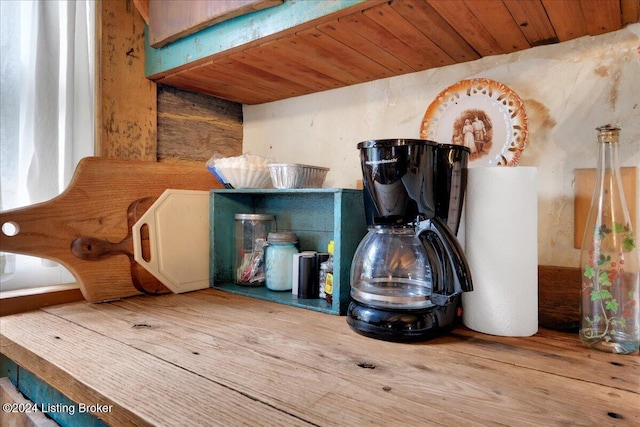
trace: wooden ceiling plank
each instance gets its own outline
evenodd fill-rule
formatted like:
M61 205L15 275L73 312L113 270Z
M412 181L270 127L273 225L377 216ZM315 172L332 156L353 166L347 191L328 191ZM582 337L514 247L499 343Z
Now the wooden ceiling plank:
M258 96L265 100L273 100L278 99L277 90L273 84L267 84L263 81L259 81L254 76L248 75L236 69L226 67L218 61L225 61L225 58L221 58L205 66L195 69L195 77L206 79L217 79L230 85L238 87L246 87L246 83L250 78L252 82L250 89Z
M382 27L385 28L399 40L406 45L405 49L409 50L415 57L420 70L436 67L450 65L456 61L420 31L408 22L394 9L387 3L363 11L363 14Z
M485 0L481 2L475 1L471 1L465 2L468 8L483 25L487 31L500 45L504 53L509 53L529 48L531 45L528 41L517 23L502 0Z
M409 66L374 43L370 40L357 33L352 32L337 20L317 26L317 29L322 32L343 43L347 44L357 51L386 68L390 70L396 75L401 75L414 71Z
M466 1L460 0L426 0L429 4L453 28L483 57L505 53L503 48L487 30L483 24L478 20L469 8Z
M192 79L186 76L175 74L171 74L157 80L157 84L169 86L180 89L215 96L221 99L226 99L230 101L246 103L245 96L249 99L254 98L254 95L245 93L241 90L237 90L229 85L223 85L219 82L206 84Z
M404 43L398 39L386 29L379 25L363 14L359 13L343 17L338 20L341 26L370 40L384 50L409 66L413 72L423 70L421 61L417 59L412 50Z
M367 57L355 49L337 40L317 29L313 28L308 30L298 32L297 36L312 44L330 52L331 58L341 64L341 67L350 71L351 73L365 81L370 81L375 79L391 77L397 74Z
M580 2L575 0L542 0L544 6L560 42L571 40L583 36L588 35L588 31Z
M620 0L580 0L585 19L587 28L589 35L594 36L621 29L621 9Z
M636 23L640 22L640 0L620 0L621 5L622 25L625 26L632 23Z
M360 82L360 78L352 68L347 66L343 68L338 59L333 53L318 46L312 44L295 35L278 40L277 49L281 51L283 55L300 64L305 64L321 73L331 77L347 85L356 84Z
M415 1L393 0L390 5L404 18L431 40L458 63L479 59L480 56L427 2L423 1Z
M544 45L558 42L557 36L543 6L541 0L504 0L505 5L521 29L524 35L532 46Z
M225 75L211 72L212 64L210 63L202 66L195 67L187 71L172 75L166 77L175 80L179 80L183 86L176 86L189 90L193 90L188 87L201 87L209 94L213 94L221 98L243 103L258 103L267 102L264 100L270 98L251 87L240 85L233 81L229 81Z
M268 75L265 74L265 78L286 86L290 88L295 89L296 93L300 95L314 92L316 90L311 86L306 85L289 78L289 70L284 70L280 63L272 61L268 61L260 57L252 55L245 51L245 52L236 53L229 56L232 59L252 68L265 71Z
M243 52L249 55L257 57L267 61L272 61L279 64L282 69L286 71L286 78L297 83L311 88L317 91L322 91L344 86L343 83L316 70L306 65L294 61L285 54L279 47L277 41L266 43L257 47L249 48Z
M258 87L268 91L278 93L285 97L295 96L303 91L309 90L309 88L299 85L283 78L278 75L268 72L263 68L250 65L238 60L231 56L219 59L213 62L218 66L225 68L227 72L243 76L251 76L252 80Z

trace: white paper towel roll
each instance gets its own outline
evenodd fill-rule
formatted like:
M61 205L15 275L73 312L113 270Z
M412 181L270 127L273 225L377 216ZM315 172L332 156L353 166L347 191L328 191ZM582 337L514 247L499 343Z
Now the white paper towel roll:
M473 292L463 293L463 322L469 329L488 334L506 336L530 336L536 333L538 328L538 252L537 235L538 231L537 192L537 169L532 167L484 167L469 169L465 207L465 251L473 279Z

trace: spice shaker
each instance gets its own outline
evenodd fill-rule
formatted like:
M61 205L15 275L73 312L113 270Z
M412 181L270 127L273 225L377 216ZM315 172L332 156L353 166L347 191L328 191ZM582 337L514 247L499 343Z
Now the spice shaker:
M324 297L327 302L331 304L332 303L333 285L333 257L335 244L333 240L331 240L328 245L328 258L320 264L319 279L319 285L324 291Z

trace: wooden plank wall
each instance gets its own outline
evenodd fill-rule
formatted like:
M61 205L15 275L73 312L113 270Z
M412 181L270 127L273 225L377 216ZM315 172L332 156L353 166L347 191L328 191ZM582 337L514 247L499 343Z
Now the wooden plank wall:
M166 161L203 162L216 152L226 156L240 154L242 150L242 105L209 96L160 86L145 77L144 68L144 42L145 20L134 4L134 0L103 0L97 12L97 32L96 145L96 154L103 157L152 161Z
M226 157L242 154L242 105L210 96L181 90L166 86L158 85L157 117L158 135L158 161L165 162L195 162L204 164L214 153Z

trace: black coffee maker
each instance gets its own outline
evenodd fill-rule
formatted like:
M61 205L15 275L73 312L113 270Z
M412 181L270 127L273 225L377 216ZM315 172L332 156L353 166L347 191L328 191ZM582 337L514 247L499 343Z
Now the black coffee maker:
M358 333L375 338L393 341L410 341L425 340L447 332L459 322L462 314L461 293L472 290L471 274L464 254L455 236L458 230L466 186L467 164L470 151L467 147L414 139L386 139L365 141L358 144L364 181L364 205L369 231L357 248L352 262L350 301L347 311L347 323Z

